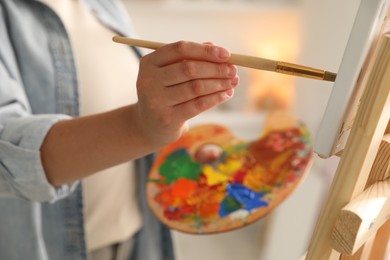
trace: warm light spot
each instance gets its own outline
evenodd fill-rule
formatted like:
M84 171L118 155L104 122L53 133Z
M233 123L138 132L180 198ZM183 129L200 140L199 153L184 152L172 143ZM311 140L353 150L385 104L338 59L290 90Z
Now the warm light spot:
M249 76L249 86L248 97L250 110L264 110L266 111L291 108L294 97L294 82L295 78L292 76L268 71L252 70ZM301 35L301 22L299 17L287 15L285 19L276 19L270 22L273 29L267 32L267 36L261 35L257 35L257 39L252 42L256 44L254 48L256 56L274 60L295 63L299 51Z
M292 105L294 97L294 84L293 80L291 76L270 74L272 72L256 72L251 75L251 84L248 93L250 102L250 106L252 110L261 110L268 111L284 109L289 109Z

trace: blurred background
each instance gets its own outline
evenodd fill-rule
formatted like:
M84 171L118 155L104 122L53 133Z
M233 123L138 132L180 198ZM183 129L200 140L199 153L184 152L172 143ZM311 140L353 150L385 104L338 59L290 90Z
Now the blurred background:
M200 42L212 42L225 47L233 52L290 62L337 72L360 1L352 0L330 0L324 1L314 0L125 0L139 38L169 43L179 40L188 40ZM191 235L173 231L176 255L178 260L196 260L200 259L215 260L293 260L300 259L306 252L320 210L329 188L338 162L337 158L322 159L315 156L313 164L297 190L268 216L247 227L226 233L211 235ZM193 119L190 123L194 125L208 122L221 123L228 127L239 137L249 140L259 137L264 117L268 111L275 109L289 109L307 125L315 138L333 86L332 82L325 82L309 79L292 77L270 72L264 72L246 68L239 68L240 82L233 98L225 104Z

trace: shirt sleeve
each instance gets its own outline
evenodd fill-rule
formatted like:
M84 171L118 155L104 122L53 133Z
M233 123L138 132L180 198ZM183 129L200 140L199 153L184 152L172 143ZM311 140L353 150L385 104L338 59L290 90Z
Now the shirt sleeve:
M66 120L71 117L64 115L32 115L30 107L23 87L19 81L10 75L9 71L0 56L0 197L20 197L28 200L37 201L47 201L52 202L65 197L71 193L75 189L78 182L57 187L52 186L47 179L42 165L40 149L44 139L53 124L61 120Z

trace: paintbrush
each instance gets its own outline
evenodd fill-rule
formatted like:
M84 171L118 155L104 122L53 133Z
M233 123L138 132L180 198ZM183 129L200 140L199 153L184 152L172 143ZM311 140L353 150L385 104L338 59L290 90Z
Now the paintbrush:
M327 71L320 69L304 66L286 62L281 61L277 61L258 57L239 54L232 53L228 63L234 64L240 66L256 69L269 71L291 75L327 81L335 81L337 74L332 72ZM131 38L118 36L114 36L113 39L114 42L125 44L133 46L151 49L157 49L165 45L164 43L149 41L138 39Z

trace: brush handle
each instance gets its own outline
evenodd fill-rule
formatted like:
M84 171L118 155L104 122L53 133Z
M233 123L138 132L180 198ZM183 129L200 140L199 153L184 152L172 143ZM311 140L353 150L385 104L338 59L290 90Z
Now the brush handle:
M117 36L115 36L112 38L114 42L125 44L132 46L140 47L149 49L153 49L155 50L165 45L164 43L151 41L144 40L132 38Z
M335 81L336 75L335 73L329 72L323 70L300 65L284 62L267 59L258 57L245 55L232 53L228 63L234 64L239 66L262 70L270 71L280 73L309 78L321 80ZM128 45L151 49L157 49L165 45L164 43L144 40L125 37L118 36L114 36L113 39L114 42L120 43Z
M238 54L233 53L228 61L229 63L234 64L239 66L248 67L256 69L272 71L276 71L276 69L278 62L273 60L250 56ZM150 49L154 49L155 50L165 45L164 43L144 40L137 39L118 36L114 36L112 41L119 43Z

